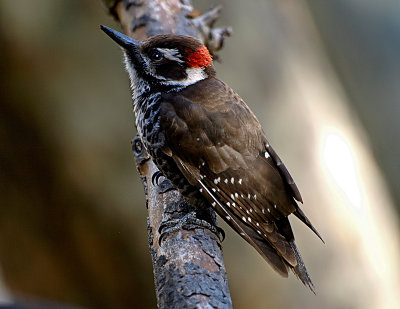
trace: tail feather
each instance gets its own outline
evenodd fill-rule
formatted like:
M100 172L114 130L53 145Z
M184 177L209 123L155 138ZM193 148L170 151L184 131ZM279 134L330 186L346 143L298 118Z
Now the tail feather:
M310 228L321 240L325 245L325 242L319 233L315 228L310 221L306 216L302 210L301 211L300 207L297 207L296 211L292 213L294 214L294 215Z
M290 247L293 252L297 262L296 266L292 266L269 242L254 231L254 230L238 220L237 223L245 234L241 234L260 254L272 267L279 274L284 277L288 277L288 270L291 269L294 274L301 280L303 284L307 287L315 294L315 288L313 283L300 254L294 241L294 239L288 242ZM230 220L226 222L234 228L235 228Z
M288 264L271 244L258 234L250 227L245 224L239 220L235 221L240 227L245 234L241 236L253 246L259 253L277 273L284 277L288 277L289 264ZM236 226L232 225L232 221L226 221L231 227L237 230Z
M259 237L256 236L251 238L256 245L255 248L261 255L270 265L274 270L284 277L288 277L288 271L289 265L279 254L275 248L274 248L267 242L263 239Z
M279 222L278 235L281 231L287 237L288 247L294 256L297 263L293 267L285 258L269 241L257 233L250 227L239 220L232 222L234 220L228 220L226 221L233 229L240 231L241 236L252 245L277 273L284 277L288 277L288 273L289 269L300 279L305 286L307 286L315 295L315 288L313 283L295 243L294 237L289 237L292 235L289 220L282 220Z
M279 232L286 240L290 246L292 252L295 257L296 263L291 265L286 261L290 268L297 277L302 281L304 285L309 287L311 291L315 294L314 285L304 263L295 243L293 232L289 221L287 217L275 222ZM307 223L308 219L304 216L303 216ZM300 211L300 217L302 214L301 209ZM318 235L320 234L315 231ZM311 227L313 228L310 222Z
M315 288L313 283L304 263L300 254L294 241L291 241L291 246L293 250L295 253L298 263L295 267L292 267L292 270L295 275L300 279L305 286L308 286L311 291L315 294Z

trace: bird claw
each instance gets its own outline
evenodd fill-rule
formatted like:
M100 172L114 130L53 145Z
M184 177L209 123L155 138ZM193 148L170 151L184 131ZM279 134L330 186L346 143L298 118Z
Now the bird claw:
M155 172L152 176L152 182L153 186L157 186L156 185L158 186L159 184L158 182L160 177L163 177L163 174L159 171Z
M225 238L225 233L222 228L217 227L204 220L198 219L196 216L196 212L190 212L183 217L179 219L175 219L171 220L161 223L160 227L159 227L158 231L160 235L159 240L159 245L161 246L162 241L168 236L177 231L181 229L185 226L188 229L193 229L197 227L201 227L209 229L212 232L217 235L218 239L222 242Z
M225 235L226 237L224 230L221 228L217 226L215 227L217 231L217 233L216 234L220 241L221 242L223 242L225 239Z
M163 194L170 191L175 190L177 190L176 189L168 179L166 179L160 183L159 186L159 194Z
M159 170L152 175L151 181L153 185L154 186L158 186L158 193L161 194L168 192L172 190L175 190L175 188L168 179L163 180L160 184L159 181L161 177L165 177Z

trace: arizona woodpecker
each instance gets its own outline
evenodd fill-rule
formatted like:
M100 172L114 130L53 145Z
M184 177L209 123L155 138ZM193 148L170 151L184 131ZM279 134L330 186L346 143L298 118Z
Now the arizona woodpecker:
M257 118L242 99L227 85L216 77L211 55L202 42L192 37L176 35L160 35L151 37L143 41L138 41L102 25L102 30L123 48L126 67L130 77L134 110L137 130L142 141L160 171L189 202L201 209L212 206L225 221L263 256L266 261L281 275L287 277L290 269L306 285L313 291L313 284L297 248L288 217L292 213L303 222L323 240L296 202L302 202L302 198L298 189L287 169L270 144Z

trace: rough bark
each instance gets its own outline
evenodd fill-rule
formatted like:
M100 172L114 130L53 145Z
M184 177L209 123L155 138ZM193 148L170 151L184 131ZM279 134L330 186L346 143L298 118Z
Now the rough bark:
M191 211L193 207L182 200L180 195L176 190L164 192L165 181L156 187L152 182L152 177L158 170L137 136L133 141L133 150L138 170L144 185L148 210L148 230L149 244L153 265L157 302L159 308L232 308L232 305L222 253L220 241L217 236L207 229L196 227L192 229L183 229L168 236L159 244L159 230L160 224L169 220L182 217ZM220 7L213 8L203 15L199 15L193 8L189 1L170 0L132 1L104 1L111 13L120 23L125 33L138 39L143 39L152 35L171 33L194 36L202 40L214 55L222 47L225 36L230 34L230 28L212 28L213 24L219 15Z

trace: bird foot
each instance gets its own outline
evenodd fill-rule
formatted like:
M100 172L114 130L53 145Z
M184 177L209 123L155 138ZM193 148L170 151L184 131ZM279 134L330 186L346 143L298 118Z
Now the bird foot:
M160 233L159 242L159 246L165 238L173 233L178 231L184 227L187 229L194 229L198 227L201 227L209 229L212 232L217 235L221 242L225 239L225 233L222 228L215 226L204 220L198 219L195 211L194 211L187 214L183 217L179 219L173 219L162 223L159 228L158 232Z
M164 181L159 184L159 189L158 193L161 194L174 190L176 190L176 189L168 179L165 179Z
M151 178L152 183L154 186L158 186L158 193L161 194L168 192L172 190L175 190L175 188L172 184L168 179L164 179L161 183L159 181L161 177L165 177L159 170L152 175L152 180Z
M153 186L159 185L159 180L162 176L163 177L165 176L159 171L155 172L152 176L152 179L151 179Z

